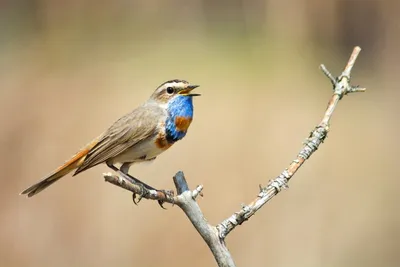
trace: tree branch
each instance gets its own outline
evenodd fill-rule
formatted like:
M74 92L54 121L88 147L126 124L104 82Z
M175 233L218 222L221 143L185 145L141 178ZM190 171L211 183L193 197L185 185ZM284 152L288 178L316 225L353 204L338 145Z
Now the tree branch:
M367 89L350 85L351 71L361 50L360 47L355 47L345 68L340 76L336 78L330 73L324 65L320 66L321 70L329 79L333 86L333 94L328 104L328 106L322 120L309 135L297 156L288 167L277 177L269 182L266 187L260 187L260 191L256 198L250 203L242 207L240 211L236 212L216 226L210 225L206 220L199 206L196 201L196 197L201 194L203 188L200 184L195 190L191 191L182 172L178 172L173 178L177 192L177 197L167 191L149 190L135 184L130 183L126 175L121 172L117 176L109 173L103 175L105 180L115 185L130 191L141 197L149 199L157 200L161 203L166 202L179 206L184 212L211 250L219 266L234 267L235 264L225 244L225 238L230 232L254 215L259 209L283 189L287 188L287 184L292 177L303 164L319 147L325 139L329 131L329 123L333 113L338 103L347 93L363 92Z
M324 65L319 66L323 72L330 80L333 86L333 94L329 102L326 111L322 120L310 134L297 156L288 167L278 177L273 180L271 180L267 186L263 188L260 185L260 192L256 198L250 203L216 226L219 231L220 238L224 238L237 226L241 224L252 216L265 204L282 190L288 187L287 183L308 158L315 152L324 141L329 131L329 123L333 113L340 99L349 93L358 92L363 92L367 89L351 86L350 83L350 77L351 71L361 50L361 47L355 47L345 68L341 75L337 78L333 78L333 76Z
M143 198L160 201L158 202L161 203L168 202L166 203L174 204L177 200L177 198L173 196L173 191L169 190L168 191L162 190L150 190L137 184L131 183L127 175L122 172L118 172L119 176L111 173L103 173L103 178L104 176L105 181L122 188L132 192L133 194L133 199L136 204L135 197L139 196L138 203Z
M175 204L181 208L184 212L203 239L207 244L212 252L219 266L235 266L233 259L228 250L223 240L219 238L218 232L216 227L209 224L205 218L196 200L197 196L202 195L203 186L201 185L197 186L195 190L191 191L184 176L183 172L179 171L174 175L173 179L178 195L174 197L169 194L162 191L153 190L149 190L138 185L129 182L129 180L124 173L118 172L119 175L114 175L111 173L105 173L103 174L105 181L132 192L135 199L135 195L139 195L139 202L141 198L156 200L160 202L165 202Z

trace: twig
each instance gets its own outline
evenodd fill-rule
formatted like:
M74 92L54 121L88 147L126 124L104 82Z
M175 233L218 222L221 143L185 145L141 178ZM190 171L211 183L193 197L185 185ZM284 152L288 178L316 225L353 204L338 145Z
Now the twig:
M260 191L257 197L252 202L247 205L243 206L241 210L235 213L217 225L220 238L223 239L237 226L241 224L252 216L265 204L282 190L288 187L287 183L307 159L315 152L325 139L329 131L329 123L333 113L339 101L345 94L356 92L363 92L367 89L351 86L350 83L351 72L361 48L359 47L355 47L345 68L341 75L335 79L325 66L321 65L320 67L323 72L330 80L333 85L333 94L328 104L328 106L323 118L319 125L311 132L297 156L288 167L278 177L273 180L271 180L267 186L263 188L260 185Z
M144 198L175 204L181 208L207 244L212 252L219 266L230 267L234 267L235 264L225 244L225 237L234 229L252 216L265 204L282 190L286 188L289 181L306 160L315 152L325 139L329 131L329 123L333 113L339 101L345 94L356 92L364 92L365 88L354 87L350 85L350 79L351 71L361 49L356 46L343 72L338 78L334 78L324 65L320 66L321 70L329 79L333 85L333 94L328 104L326 111L322 120L310 134L296 158L278 177L270 181L268 185L264 188L260 186L260 191L257 197L250 203L216 226L210 225L206 220L199 206L196 201L196 197L201 194L203 187L198 185L195 190L190 191L184 176L182 172L178 172L173 178L178 195L173 196L165 191L149 190L134 184L130 183L123 173L119 173L119 176L108 173L103 175L106 181L130 191Z

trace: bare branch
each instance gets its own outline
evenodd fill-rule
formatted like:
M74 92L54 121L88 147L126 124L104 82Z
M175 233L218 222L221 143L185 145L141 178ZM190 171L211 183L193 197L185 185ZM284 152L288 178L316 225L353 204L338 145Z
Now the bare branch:
M356 92L364 92L365 88L354 87L350 85L350 81L351 71L361 49L360 47L355 47L345 68L341 75L337 78L334 78L324 65L320 66L322 71L329 79L333 85L333 93L323 118L319 125L311 132L297 156L288 167L278 177L271 181L269 183L265 188L260 188L260 192L256 198L250 203L217 225L220 238L224 239L236 226L240 225L247 220L259 210L266 203L281 191L281 189L287 188L287 183L302 165L319 147L325 139L329 131L329 123L333 113L340 99L346 94Z
M309 135L297 156L287 168L264 188L260 186L260 191L257 197L250 203L242 207L240 211L236 212L216 226L210 225L205 218L195 198L200 195L203 188L200 184L195 190L190 191L185 178L182 172L178 172L173 178L177 192L177 196L175 196L169 191L149 190L135 184L132 184L126 175L119 171L119 176L108 173L104 175L105 180L115 185L130 191L135 195L139 195L144 198L158 200L160 204L164 202L175 204L181 208L209 247L213 254L219 266L230 267L234 267L235 264L225 244L225 237L233 230L247 220L253 215L265 204L282 190L286 188L289 181L306 160L318 149L325 139L329 131L329 123L333 113L340 99L345 95L349 93L360 92L364 92L366 88L361 88L350 85L350 80L351 72L361 48L355 47L351 56L344 70L340 76L336 78L330 73L324 65L320 66L322 72L326 75L333 85L333 94L329 102L326 111L322 120Z

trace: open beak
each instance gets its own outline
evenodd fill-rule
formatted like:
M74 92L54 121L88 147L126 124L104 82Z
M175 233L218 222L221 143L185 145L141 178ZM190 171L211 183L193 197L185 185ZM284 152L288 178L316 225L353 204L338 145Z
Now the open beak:
M179 94L187 96L199 96L202 94L191 93L191 91L200 86L198 85L188 85L187 87L179 92Z

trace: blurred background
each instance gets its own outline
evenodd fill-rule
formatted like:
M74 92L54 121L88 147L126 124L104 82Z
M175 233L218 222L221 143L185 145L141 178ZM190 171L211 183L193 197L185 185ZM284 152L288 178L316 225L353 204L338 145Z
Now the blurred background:
M211 253L179 208L169 206L167 211L160 209L156 202L143 200L137 207L132 202L130 193L104 182L101 174L110 170L101 165L75 177L69 176L30 200L17 194L60 165L80 148L103 131L116 119L145 101L157 86L167 80L178 78L200 85L201 97L195 99L195 118L186 138L152 162L131 167L131 173L157 188L173 189L172 177L178 169L184 171L191 186L204 185L204 197L198 201L210 223L217 224L254 198L258 192L258 186L277 176L295 157L308 133L319 123L331 94L331 84L317 68L323 62L336 76L341 72L354 46L359 45L363 49L353 71L353 83L369 88L366 93L346 96L334 114L328 139L290 182L290 189L281 193L246 223L238 228L226 239L237 266L400 266L400 234L398 152L400 93L398 88L400 33L400 1L237 0L113 1L78 0L62 1L38 0L0 0L0 129L2 185L0 189L0 266L216 266Z

